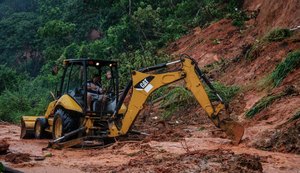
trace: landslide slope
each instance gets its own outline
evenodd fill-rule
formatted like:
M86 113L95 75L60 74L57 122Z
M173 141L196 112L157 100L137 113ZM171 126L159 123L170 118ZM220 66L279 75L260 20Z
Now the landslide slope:
M168 50L172 55L188 54L196 59L200 67L204 69L212 80L217 80L228 85L234 85L241 88L239 93L230 104L232 110L231 115L243 122L246 128L246 132L244 138L244 143L249 146L253 146L259 149L286 152L299 153L300 144L299 137L300 128L299 123L300 99L299 95L300 89L300 81L299 83L300 71L299 65L300 57L298 52L300 49L300 29L295 29L300 23L300 5L299 1L293 0L282 1L270 0L254 1L246 0L244 3L244 11L248 18L245 22L245 26L239 27L233 26L232 20L228 19L223 19L205 28L198 27L188 34L169 45ZM276 74L284 74L281 82L276 83ZM278 38L278 32L284 33L282 38ZM291 60L290 56L294 56L293 61Z

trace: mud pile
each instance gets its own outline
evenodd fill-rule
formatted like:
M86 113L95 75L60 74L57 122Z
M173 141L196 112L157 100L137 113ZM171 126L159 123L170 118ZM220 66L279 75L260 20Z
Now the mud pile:
M273 95L284 91L286 87L290 86L296 89L299 93L300 85L299 79L300 75L300 68L296 68L288 74L279 86L275 87L267 81L272 73L279 64L284 61L289 52L293 52L300 49L300 31L299 29L292 32L291 36L279 41L267 41L265 39L272 30L276 28L283 28L290 29L300 25L300 17L299 2L291 0L284 1L266 0L245 0L244 6L244 11L248 14L256 14L246 21L245 25L240 28L233 26L231 20L227 19L223 19L210 25L206 28L196 28L187 35L170 44L167 49L171 55L189 54L197 60L198 64L206 73L212 81L218 81L226 85L240 87L240 92L230 103L230 116L243 122L246 129L244 139L244 143L250 146L254 146L259 149L282 152L299 153L299 124L297 120L292 123L287 121L299 110L300 98L297 94L288 95L276 100L264 108L252 118L246 118L245 113L264 97Z
M24 163L22 162L27 162L31 161L30 155L27 153L10 153L5 156L5 160L6 162L10 162L15 164Z
M275 151L282 152L300 154L300 140L299 136L300 132L300 121L299 119L285 126L283 126L279 129L278 129L273 133L267 133L265 134L266 136L254 144L254 148L255 147L259 149Z
M299 20L300 22L300 3L294 0L287 0L283 1L273 0L245 0L244 3L244 8L250 11L257 11L259 12L256 18L256 30L260 31L259 32L259 33L263 33L275 27L279 28L291 28L300 25Z
M136 159L131 160L127 165L123 165L118 167L104 168L94 168L89 171L97 171L99 172L109 170L113 172L129 172L136 173L145 171L150 172L161 172L165 173L180 172L236 172L242 172L257 173L262 172L262 165L259 157L251 155L245 154L235 154L228 150L216 150L212 151L204 150L199 150L188 153L176 156L172 155L155 155L155 156Z
M6 154L9 148L9 145L6 140L0 140L0 156L2 154Z

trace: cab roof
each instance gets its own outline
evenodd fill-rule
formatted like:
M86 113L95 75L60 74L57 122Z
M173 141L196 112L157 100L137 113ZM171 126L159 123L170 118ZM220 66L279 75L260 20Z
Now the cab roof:
M65 59L63 63L65 66L73 64L74 65L83 65L85 62L87 65L88 66L117 66L117 61L111 61L95 59Z

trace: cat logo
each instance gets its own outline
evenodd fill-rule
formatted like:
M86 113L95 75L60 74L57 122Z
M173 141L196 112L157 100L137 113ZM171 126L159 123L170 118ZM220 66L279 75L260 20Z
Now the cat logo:
M149 76L145 78L139 82L134 86L135 89L140 91L143 90L148 93L150 92L150 91L153 87L154 86L149 83L154 79L154 76Z

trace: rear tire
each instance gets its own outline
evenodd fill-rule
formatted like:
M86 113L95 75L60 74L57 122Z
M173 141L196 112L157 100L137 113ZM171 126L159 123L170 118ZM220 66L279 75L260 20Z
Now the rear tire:
M75 130L78 129L79 125L79 117L75 117L70 115L69 112L66 111L62 109L58 109L55 114L54 117L53 125L52 134L53 139L56 139L65 135L65 134ZM69 139L64 139L67 140Z
M46 135L45 129L47 125L47 120L44 118L37 118L35 123L34 130L34 134L36 139L41 139L45 137Z

